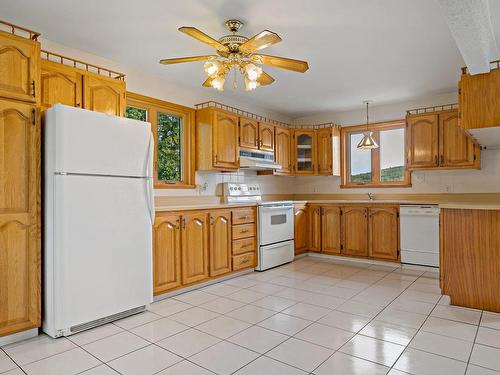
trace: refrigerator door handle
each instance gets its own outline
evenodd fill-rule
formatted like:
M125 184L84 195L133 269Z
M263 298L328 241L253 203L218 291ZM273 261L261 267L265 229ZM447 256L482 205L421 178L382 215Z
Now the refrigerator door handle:
M153 135L154 134L150 133L150 137L148 149L148 157L146 167L146 177L153 177L153 167L154 147L154 140Z
M148 209L151 222L151 225L154 225L155 215L154 193L152 178L146 178L145 180L146 186L146 190Z

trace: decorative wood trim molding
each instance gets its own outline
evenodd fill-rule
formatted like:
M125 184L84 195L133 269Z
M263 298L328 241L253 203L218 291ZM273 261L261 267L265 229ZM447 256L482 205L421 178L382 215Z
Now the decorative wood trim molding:
M436 106L418 108L414 109L406 110L407 116L424 114L431 113L449 111L456 110L460 107L458 103L451 103L453 104L448 104Z
M10 23L6 21L0 20L0 30L11 33L11 34L35 41L37 41L39 36L41 35L40 33L20 26Z
M72 67L83 70L103 76L124 81L125 79L125 74L79 60L75 59L52 52L44 50L41 50L41 58L48 61Z
M310 129L331 128L340 128L341 126L332 122L327 123L304 125L295 125L289 124L276 120L272 119L250 112L217 102L213 101L206 102L195 104L195 109L197 110L210 107L220 109L229 112L233 113L239 116L243 116L257 121L275 125L281 127L291 129L297 129L306 128Z

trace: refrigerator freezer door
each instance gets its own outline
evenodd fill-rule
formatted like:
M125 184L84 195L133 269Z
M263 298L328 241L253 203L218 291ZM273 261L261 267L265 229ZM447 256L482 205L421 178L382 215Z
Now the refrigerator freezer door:
M45 123L46 151L48 155L48 174L61 173L148 177L152 177L150 167L151 128L149 123L61 105L56 105L47 110Z
M146 179L136 178L104 177L69 175L55 175L55 190L53 255L53 275L46 280L52 280L53 285L47 285L47 294L53 292L54 324L56 329L64 329L146 304L152 302L152 228L148 208Z

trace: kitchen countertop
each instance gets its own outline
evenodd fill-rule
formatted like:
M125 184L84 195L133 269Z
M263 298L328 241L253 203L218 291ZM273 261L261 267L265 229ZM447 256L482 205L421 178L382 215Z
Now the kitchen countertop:
M297 200L291 201L295 204L364 204L368 205L385 204L403 205L404 204L434 204L439 205L440 208L451 209L475 209L496 210L500 210L500 203L494 202L441 202L425 200L426 201L410 200L354 200L344 199L342 200ZM248 207L255 207L256 203L200 203L198 204L166 205L158 205L154 208L158 212L170 212L188 210L216 209Z

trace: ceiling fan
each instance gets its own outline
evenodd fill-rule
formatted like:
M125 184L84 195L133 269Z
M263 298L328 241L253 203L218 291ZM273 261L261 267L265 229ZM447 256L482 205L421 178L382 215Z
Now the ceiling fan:
M265 30L250 38L236 34L243 25L243 21L235 19L226 20L225 25L232 34L224 36L217 40L211 37L194 27L182 27L178 30L216 49L217 54L188 57L165 59L159 61L163 64L172 64L199 61L205 61L204 69L208 76L207 80L201 85L205 87L212 87L218 90L223 91L226 78L231 69L239 70L244 77L246 90L253 90L259 86L272 84L275 80L269 74L265 73L259 65L266 65L303 73L308 70L308 63L304 61L262 54L257 52L283 40L274 32Z

